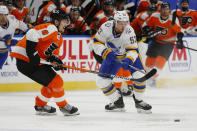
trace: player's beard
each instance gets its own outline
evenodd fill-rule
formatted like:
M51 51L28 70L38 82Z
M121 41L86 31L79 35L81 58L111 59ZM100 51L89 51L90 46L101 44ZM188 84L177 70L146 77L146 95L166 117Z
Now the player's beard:
M182 7L182 11L185 11L183 12L188 11L188 7Z

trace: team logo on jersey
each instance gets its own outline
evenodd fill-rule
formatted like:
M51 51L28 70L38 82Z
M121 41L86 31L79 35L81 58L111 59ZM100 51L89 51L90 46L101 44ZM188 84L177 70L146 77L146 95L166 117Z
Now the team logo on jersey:
M185 48L181 49L181 50L176 48L176 46L174 46L174 50L171 55L168 63L169 65L169 70L172 72L186 72L190 70L191 62L191 56L189 50L188 50ZM187 48L188 44L187 41L184 40L184 44Z
M49 33L48 30L43 30L42 33L43 35L47 35Z
M193 18L190 16L186 16L188 17L182 17L181 22L182 25L191 24L193 22Z
M108 49L109 47L115 54L119 54L120 52L121 47L117 47L112 43L111 42L107 42Z
M156 32L162 31L161 34L161 35L165 35L164 36L168 33L168 30L164 30L165 28L158 26L156 26Z

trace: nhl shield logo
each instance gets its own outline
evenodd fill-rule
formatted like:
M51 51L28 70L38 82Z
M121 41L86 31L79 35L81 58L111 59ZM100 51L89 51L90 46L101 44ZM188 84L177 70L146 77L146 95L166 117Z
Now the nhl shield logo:
M189 50L185 48L181 49L177 49L175 45L174 48L174 49L170 57L168 62L169 68L170 71L173 72L186 72L190 70L191 62L191 56ZM188 47L188 44L186 40L182 41L184 42L184 45Z

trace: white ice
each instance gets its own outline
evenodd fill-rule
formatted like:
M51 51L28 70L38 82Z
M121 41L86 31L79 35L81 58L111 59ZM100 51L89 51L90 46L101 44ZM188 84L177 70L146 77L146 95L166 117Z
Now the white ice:
M126 112L105 112L104 107L107 102L106 99L100 90L86 91L66 91L66 97L69 103L74 105L78 107L81 114L77 116L64 117L58 109L57 115L53 116L41 116L35 115L35 112L33 108L34 104L34 96L40 92L10 93L0 93L0 131L197 131L197 87L172 87L170 88L148 88L145 95L146 101L153 106L152 114L138 114L134 106L134 103L131 97L125 97L124 99L126 106ZM180 119L180 122L174 122L175 119ZM54 106L56 105L53 103L48 103Z

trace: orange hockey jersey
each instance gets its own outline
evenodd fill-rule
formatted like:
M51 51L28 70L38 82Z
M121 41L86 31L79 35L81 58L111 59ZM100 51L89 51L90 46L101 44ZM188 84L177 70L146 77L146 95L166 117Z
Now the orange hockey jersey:
M177 9L177 15L179 16L179 20L180 24L183 29L186 29L191 26L193 27L197 25L197 11L193 10L190 9L189 11L185 12L184 12L179 9L178 11Z
M37 42L37 45L35 49L37 50L40 57L40 58L45 59L49 57L49 56L44 53L49 49L51 48L49 47L53 45L51 44L55 44L59 47L53 51L53 54L58 55L59 53L59 48L61 47L63 40L61 34L59 34L57 29L56 26L50 23L47 23L45 24L38 25L28 31L24 38L20 41L14 46L12 51L10 54L10 56L23 60L27 62L29 62L29 59L26 53L26 40L31 40L29 41Z
M96 18L96 21L93 21L90 25L90 29L94 29L98 30L102 24L106 22L106 20L107 22L109 18L105 15L103 10L100 10L94 17L95 20Z
M28 14L29 13L28 8L24 7L24 8L21 9L23 10L19 10L15 8L9 13L13 15L14 15L16 19L20 20L24 21L23 20Z
M81 32L83 32L89 29L88 25L85 23L84 25L83 22L84 21L83 17L80 16L76 22L74 23L71 22L70 25L71 28L77 29L80 30L78 29L79 27ZM81 29L80 27L81 25Z
M165 42L173 43L175 42L177 37L176 38L177 33L181 32L181 28L179 24L178 20L176 20L175 25L174 25L170 28L165 30L163 29L167 28L172 25L172 16L171 14L167 20L162 20L160 16L160 13L153 13L151 17L145 22L144 21L143 27L147 25L151 28L153 28L155 33L156 32L163 30L162 31L162 33L156 36L156 41L159 43L167 43Z
M47 5L43 7L43 8L42 12L37 21L37 24L41 24L45 22L49 22L50 20L50 15L52 11L56 9L56 5L51 1L49 1ZM61 6L61 9L65 7L63 3Z
M137 14L139 14L139 13L147 10L148 7L149 9L150 4L151 4L149 0L141 0L139 3L139 4L137 8ZM158 12L160 9L160 7L162 3L162 1L158 1L156 5L157 7Z
M134 30L136 34L141 34L142 32L142 26L145 20L146 21L149 17L149 16L146 10L145 12L141 12L130 24Z

